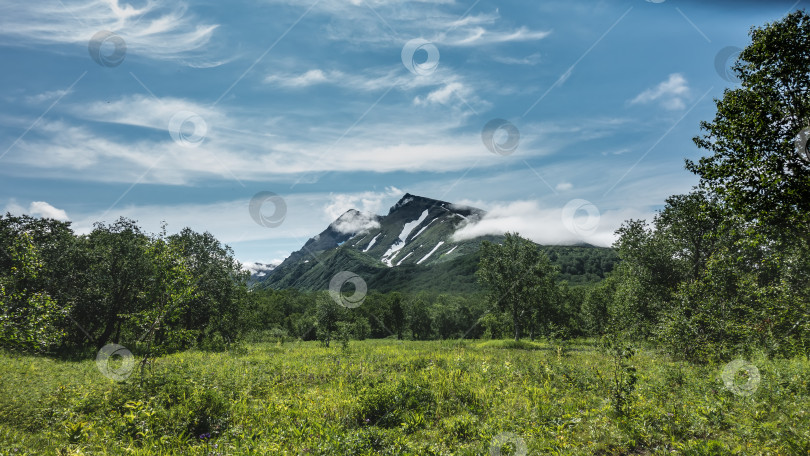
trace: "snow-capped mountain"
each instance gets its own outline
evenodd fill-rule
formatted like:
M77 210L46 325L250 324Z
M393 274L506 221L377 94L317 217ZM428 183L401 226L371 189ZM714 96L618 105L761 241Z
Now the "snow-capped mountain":
M318 235L310 239L301 250L294 253L278 267L281 268L304 257L309 257L323 251L343 246L362 252L389 267L407 264L429 264L449 259L449 255L463 253L458 250L459 244L452 241L451 235L463 224L477 221L486 213L479 209L456 205L446 202L414 195L406 194L391 208L386 216L364 213L352 209L343 214Z
M323 231L306 242L304 246L258 280L257 287L320 290L328 288L332 278L341 271L350 271L362 277L370 290L416 292L430 290L440 292L474 292L480 290L475 275L480 257L480 245L483 240L502 242L503 236L488 236L458 241L453 240L453 234L466 224L475 223L485 216L485 212L476 208L456 205L443 201L406 194L383 216L351 210L341 215ZM617 259L611 249L582 245L578 246L540 246L568 280L574 283L594 283L610 271Z
M451 237L464 224L477 222L486 214L483 210L410 194L406 194L383 216L362 212L352 209L340 216L319 234L308 240L301 249L293 253L263 280L272 284L291 286L305 282L319 282L333 272L327 263L333 262L344 269L373 269L375 274L381 273L376 269L395 268L409 265L430 266L445 262L477 251L481 239L456 242ZM310 277L317 274L319 278Z

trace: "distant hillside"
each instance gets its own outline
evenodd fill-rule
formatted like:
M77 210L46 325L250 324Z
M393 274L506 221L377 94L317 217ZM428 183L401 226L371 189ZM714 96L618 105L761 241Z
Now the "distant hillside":
M278 266L261 277L253 277L259 288L295 288L313 290L327 288L332 277L340 271L349 270L363 277L370 289L380 291L414 291L473 292L478 290L474 274L478 264L480 243L484 240L500 243L502 236L490 236L455 242L451 236L466 223L475 223L486 214L483 210L418 196L407 194L384 216L351 210L343 214L318 235L308 240L301 249L293 253ZM598 282L612 269L618 259L612 249L585 245L542 247L560 270L561 278L577 285Z

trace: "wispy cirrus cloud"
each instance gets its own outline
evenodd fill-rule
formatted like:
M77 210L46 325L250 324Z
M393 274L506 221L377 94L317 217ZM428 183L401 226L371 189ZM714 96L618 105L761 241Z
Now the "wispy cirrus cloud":
M167 97L161 99L133 94L108 102L75 103L65 110L73 116L53 120L45 118L3 158L4 162L25 166L29 171L17 170L43 176L106 182L134 182L188 185L203 179L231 179L255 181L273 178L295 180L302 175L325 172L455 171L470 166L480 154L486 153L477 134L458 135L457 130L463 121L459 116L449 117L442 112L427 112L422 120L403 125L404 108L396 106L378 109L373 119L352 126L339 119L306 125L296 118L257 117L254 112L212 107L184 99ZM185 147L173 140L169 125L174 116L181 112L196 113L205 123L205 137L194 147ZM105 125L120 125L113 134Z
M122 37L127 44L127 53L158 60L179 60L188 65L204 67L216 66L224 62L203 53L210 53L208 46L218 25L204 23L188 12L189 6L185 2L174 0L163 2L148 0L140 7L114 0L41 0L34 2L10 2L3 6L3 12L0 16L0 43L7 46L58 45L62 44L87 46L91 38L100 30L108 30Z
M420 36L436 44L463 47L542 40L551 34L551 30L534 30L525 26L515 27L505 23L497 10L475 14L464 14L465 7L454 1L436 0L411 1L393 0L323 0L314 5L314 11L330 16L330 24L326 27L327 37L332 40L368 44L402 44L402 40ZM267 0L271 3L290 5L302 8L310 6L295 0Z

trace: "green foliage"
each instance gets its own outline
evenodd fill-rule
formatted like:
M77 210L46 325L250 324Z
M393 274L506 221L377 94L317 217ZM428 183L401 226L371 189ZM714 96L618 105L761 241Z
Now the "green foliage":
M713 121L700 123L704 134L694 139L695 143L713 154L700 159L697 163L687 160L687 169L700 176L702 185L719 195L738 213L762 230L776 237L798 237L807 241L810 224L810 164L802 147L796 149L794 142L800 131L810 125L810 100L807 96L807 89L810 85L810 55L795 51L810 46L810 16L798 9L780 20L750 30L751 42L741 53L733 69L740 81L740 87L725 91L722 99L716 100L717 112Z
M627 341L626 337L620 334L605 335L601 340L601 348L611 360L612 368L610 383L610 391L611 403L614 411L618 416L625 417L631 415L633 400L633 395L638 379L636 367L630 362L636 352L635 348Z
M636 381L628 399L625 416L617 416L612 400L615 389L616 356L597 349L595 340L575 341L568 356L559 359L547 343L506 340L462 343L371 340L353 343L350 353L323 347L317 341L291 344L260 343L247 346L247 353L186 351L157 357L152 371L137 381L113 382L99 374L93 359L59 362L40 356L0 355L0 454L86 454L103 455L194 454L364 454L488 454L494 437L509 431L525 441L530 454L804 454L808 448L810 364L805 358L781 359L752 358L761 373L762 382L751 398L738 397L725 388L719 377L720 367L677 362L655 350L638 349L631 359L618 358L636 367Z
M33 243L29 234L23 233L14 238L7 253L11 261L10 269L7 274L0 275L0 347L13 350L44 352L52 351L64 337L64 333L59 327L63 321L67 309L61 308L46 291L36 291L36 283L43 265L38 249Z
M187 229L176 235L166 236L165 228L157 235L144 234L134 221L123 218L110 225L96 224L89 235L75 236L66 222L7 215L0 218L0 249L9 255L0 255L0 283L4 313L3 329L7 348L46 351L98 348L108 343L122 343L134 352L148 356L197 346L222 348L236 341L242 330L240 318L247 313L247 275L233 258L231 249L223 246L208 233L199 234Z
M488 296L497 309L511 313L515 340L520 340L525 320L534 310L544 324L551 305L551 297L554 290L554 270L546 254L540 251L534 243L515 234L507 233L503 244L499 245L484 241L481 246L481 261L476 274L481 284L487 289Z

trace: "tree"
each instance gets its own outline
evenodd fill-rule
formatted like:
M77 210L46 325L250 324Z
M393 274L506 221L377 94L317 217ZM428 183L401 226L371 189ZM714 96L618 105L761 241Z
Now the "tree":
M700 123L704 134L694 138L695 144L713 153L695 163L687 159L685 167L701 177L701 185L717 194L738 213L772 236L802 238L806 243L810 238L810 156L806 148L807 136L801 139L798 149L795 144L801 130L810 126L810 51L810 17L802 11L795 11L779 21L751 30L752 43L742 51L733 69L740 81L741 87L725 90L722 100L716 100L717 112L713 121Z
M328 347L338 328L338 323L341 319L341 308L328 293L323 292L316 295L316 313L317 325L316 329L317 337L326 347Z
M432 320L426 299L422 296L416 296L411 302L409 307L409 322L411 331L414 339L419 340L426 340L430 338L432 333Z
M697 280L705 268L707 261L717 250L723 238L721 231L725 222L730 219L716 197L702 190L698 190L684 195L675 195L667 198L665 207L656 217L654 222L657 231L665 233L674 249L673 255L683 263L681 269L682 273L687 275L690 280Z
M59 327L66 313L47 293L36 288L38 275L43 266L38 250L34 245L29 234L23 233L11 240L10 247L6 253L11 264L7 275L0 276L0 346L15 350L27 350L37 352L47 352L63 341L64 333Z
M655 217L651 225L643 220L627 220L617 231L618 238L614 245L622 261L615 271L612 284L613 296L606 309L610 319L610 329L623 329L638 337L651 337L658 326L662 312L670 308L680 285L684 282L698 280L705 269L705 265L726 236L723 226L727 220L727 215L716 199L701 190L684 195L669 196L664 207ZM602 305L594 300L588 304Z
M515 341L519 340L522 335L522 329L532 310L537 308L543 323L547 323L546 316L550 316L551 312L550 306L555 286L554 279L555 271L546 254L539 249L537 245L515 233L506 233L504 243L496 244L484 240L481 245L481 258L476 275L481 285L487 289L489 299L501 310L509 312L512 318Z
M396 333L398 341L402 339L402 333L406 323L405 318L405 314L402 303L402 295L398 292L393 292L390 297L390 307L392 331Z
M153 272L152 264L146 254L149 243L149 237L141 231L136 222L122 217L112 225L96 223L93 230L86 238L88 265L85 287L81 302L75 307L74 318L87 332L93 335L98 349L108 343L121 341L125 330L140 330L132 325L139 314L149 308L150 304L146 298L146 290Z
M179 319L184 329L196 331L198 342L206 338L216 337L226 341L234 341L242 332L243 328L239 317L247 310L248 301L247 292L247 282L249 275L234 258L233 249L220 243L210 232L198 233L186 227L179 234L167 237L172 249L176 249L184 259L190 273L194 280L195 292Z
M181 327L180 315L187 310L195 290L194 279L189 271L188 262L177 245L166 242L165 224L160 235L152 238L144 253L152 265L152 269L148 286L145 291L149 304L139 316L141 320L137 326L142 338L146 338L147 346L144 355L149 356L153 348L158 348L158 352L187 348L193 340L194 329Z

